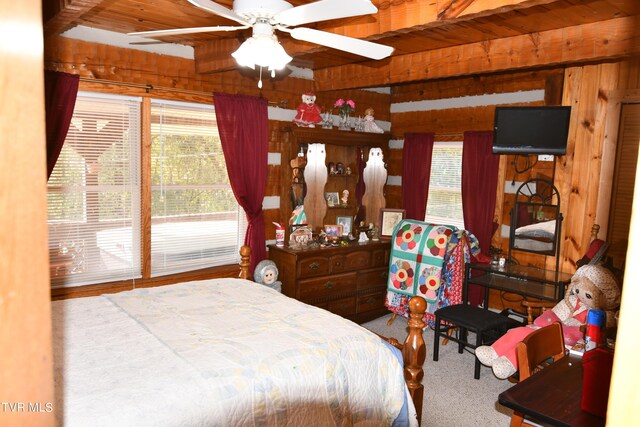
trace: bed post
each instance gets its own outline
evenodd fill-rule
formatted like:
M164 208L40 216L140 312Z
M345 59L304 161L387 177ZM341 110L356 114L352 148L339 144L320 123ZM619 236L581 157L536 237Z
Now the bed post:
M251 248L247 245L243 245L240 249L240 255L241 257L239 265L240 265L240 269L239 278L250 280L250 258Z
M422 381L424 374L422 367L426 357L426 348L423 336L423 329L425 326L423 319L427 305L425 300L419 296L414 296L409 303L410 318L408 321L408 335L404 343L402 350L402 354L404 362L404 370L405 380L416 410L419 424L421 423L422 413L423 394L424 388Z

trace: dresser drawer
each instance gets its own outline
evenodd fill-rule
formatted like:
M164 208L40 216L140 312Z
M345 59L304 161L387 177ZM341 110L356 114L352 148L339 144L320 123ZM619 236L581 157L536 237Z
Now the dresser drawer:
M355 292L356 273L345 273L347 274L336 275L314 279L300 280L299 283L299 295L301 300L307 300L321 298L346 292L353 291Z
M357 312L360 313L371 311L379 311L384 309L384 305L386 296L386 290L379 290L379 291L363 294L358 296L357 301Z
M359 272L357 280L357 290L366 289L380 286L385 287L387 283L388 273L388 267L382 267L384 268L373 269Z
M344 256L345 260L344 263L345 271L360 270L358 269L369 268L371 265L371 253L367 251L356 251L349 253Z
M356 297L354 296L352 297L344 298L337 300L328 302L328 310L335 314L345 317L350 316L356 313Z
M331 270L331 265L330 260L326 257L322 257L319 256L315 257L311 257L300 260L298 264L297 272L297 276L301 278L319 276L328 274Z
M379 250L373 251L372 256L372 267L379 267L387 265L388 262L390 257L390 253L389 249L383 249Z

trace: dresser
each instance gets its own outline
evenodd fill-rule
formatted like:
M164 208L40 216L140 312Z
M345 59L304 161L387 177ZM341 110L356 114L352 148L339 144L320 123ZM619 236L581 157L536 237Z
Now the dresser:
M388 312L384 305L386 294L390 245L388 241L361 243L354 242L346 246L296 250L274 245L269 245L269 258L278 265L279 274L278 278L282 283L282 290L285 295L324 309L359 323L365 322L381 316Z

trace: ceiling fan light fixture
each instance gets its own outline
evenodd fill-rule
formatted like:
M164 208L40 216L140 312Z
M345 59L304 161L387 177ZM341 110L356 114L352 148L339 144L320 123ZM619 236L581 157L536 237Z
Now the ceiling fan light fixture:
M241 66L245 66L254 69L258 66L267 68L270 70L279 70L285 67L293 58L287 54L274 35L254 35L243 43L232 55Z

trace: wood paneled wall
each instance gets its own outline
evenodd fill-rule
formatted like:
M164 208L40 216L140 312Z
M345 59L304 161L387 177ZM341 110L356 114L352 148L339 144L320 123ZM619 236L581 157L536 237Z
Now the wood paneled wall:
M618 117L606 117L617 112L609 103L620 103L628 93L640 94L640 59L636 57L628 60L560 69L490 75L476 77L440 80L416 84L400 85L392 89L392 103L451 98L494 93L502 93L545 88L545 100L537 104L556 105L569 105L573 107L567 154L556 158L556 162L540 162L527 173L515 175L514 166L515 156L503 156L499 180L501 184L514 180L521 182L533 177L552 177L560 192L562 210L564 217L561 253L561 270L571 273L576 270L576 261L584 255L590 242L590 231L594 223L606 223L608 216L608 194L611 190L611 178L605 175L612 173L613 167L611 157L603 164L603 151L615 151L615 134L612 127L617 126ZM460 134L466 130L491 130L495 105L391 114L393 139L403 139L405 132L436 132L436 140L448 140L461 138ZM509 226L510 212L514 202L513 194L506 194L499 187L496 217L500 223ZM518 262L541 267L555 265L553 258L518 252ZM390 150L389 175L402 176L402 150ZM387 187L387 203L389 207L401 208L401 187ZM507 252L509 239L499 237L498 231L491 244Z
M469 105L473 105L472 96L515 93L523 91L545 90L544 100L528 103L525 105L559 104L561 98L563 70L559 69L509 73L429 81L423 83L402 85L392 88L392 104L428 100L469 99ZM399 113L392 113L391 118L393 139L403 139L406 132L435 132L437 141L456 140L461 141L463 132L469 130L489 130L493 128L494 111L497 104L487 105L437 109ZM553 177L553 162L538 162L533 169L522 174L516 174L515 169L516 156L502 156L496 212L496 219L499 224L508 226L510 222L510 211L514 201L514 196L503 192L503 182L513 180L521 182L533 177L544 175ZM402 150L390 150L389 175L402 176ZM401 186L387 186L387 206L401 208ZM498 229L491 244L506 251L508 247L508 239L501 237ZM533 264L544 262L543 257L537 257L523 253L519 258L520 263Z
M314 90L314 81L288 77L273 79L265 78L262 91L257 86L257 76L250 70L236 70L214 74L197 74L193 60L87 42L58 36L48 38L45 45L45 68L80 75L83 79L80 85L80 90L141 96L192 102L211 103L213 98L210 94L216 91L264 97L281 108L293 110L301 103L301 94ZM265 196L279 196L280 208L265 209L266 236L269 241L275 238L275 227L272 222L287 223L292 209L289 199L290 172L289 168L290 154L288 130L291 126L290 122L269 120L269 153L280 153L281 163L269 165ZM330 109L338 98L352 99L357 103L354 116L363 115L366 108L371 107L376 111L376 119L389 120L390 95L373 91L353 90L318 92L316 103L325 110ZM136 282L136 286L154 286L172 283L181 280L192 280L235 275L235 268L213 268L196 272ZM63 289L54 291L54 297L84 296L128 289L132 285L122 282L115 282L76 289ZM149 91L145 88L125 86L116 83L150 86ZM98 81L116 82L111 84Z

